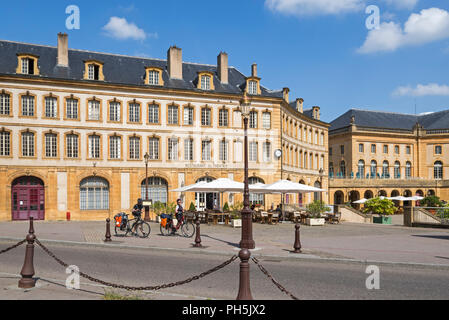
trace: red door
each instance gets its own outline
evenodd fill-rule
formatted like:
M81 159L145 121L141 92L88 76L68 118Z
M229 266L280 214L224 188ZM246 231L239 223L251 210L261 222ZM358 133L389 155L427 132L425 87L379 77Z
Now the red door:
M40 179L33 177L22 177L14 180L12 187L12 220L27 220L32 217L36 220L44 220L45 216L45 201L44 184Z

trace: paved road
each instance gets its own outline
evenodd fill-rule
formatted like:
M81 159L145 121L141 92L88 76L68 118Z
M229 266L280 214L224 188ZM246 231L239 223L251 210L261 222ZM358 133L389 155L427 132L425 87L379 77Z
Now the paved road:
M367 265L360 263L336 262L296 259L260 258L262 263L278 281L300 299L449 299L449 276L448 267L389 265L380 265L380 290L367 290L365 286ZM53 244L48 246L56 255L69 264L76 264L81 271L104 280L128 285L139 286L153 285L182 280L207 270L227 260L229 256L219 255L166 252L144 249L103 248L67 246ZM239 265L237 261L217 272L204 278L179 287L165 289L158 293L157 299L164 299L164 294L174 299L235 299L237 294ZM24 293L12 289L18 280L10 277L18 274L23 263L24 246L0 256L0 299L21 299ZM40 284L44 285L48 281L64 283L66 278L65 270L43 252L40 248L36 248L35 261L36 277L41 278ZM254 299L290 299L280 291L257 268L255 264L251 262L251 286ZM65 293L66 289L61 287L58 294L50 290L44 291L34 290L25 294L27 299L68 299ZM104 289L90 285L82 278L82 292L77 292L78 298L89 299L100 299ZM0 250L7 247L12 242L1 241ZM72 290L70 300L77 297ZM157 296L149 295L150 300Z

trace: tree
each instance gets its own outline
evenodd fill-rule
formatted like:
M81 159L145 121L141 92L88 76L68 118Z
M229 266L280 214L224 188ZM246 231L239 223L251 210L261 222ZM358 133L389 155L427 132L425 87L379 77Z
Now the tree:
M316 200L306 206L306 208L309 213L311 217L315 217L319 218L324 213L331 211L331 210L324 202L319 200Z
M432 195L434 196L428 196L424 198L424 199L420 201L423 207L442 207L443 205L439 197Z
M230 211L229 207L228 202L225 202L224 206L223 207L223 212L229 212Z
M191 202L189 207L189 211L195 212L196 210L196 208L193 202Z
M364 214L365 213L369 213L383 215L392 215L395 213L396 209L394 202L388 199L373 198L368 200L365 204Z

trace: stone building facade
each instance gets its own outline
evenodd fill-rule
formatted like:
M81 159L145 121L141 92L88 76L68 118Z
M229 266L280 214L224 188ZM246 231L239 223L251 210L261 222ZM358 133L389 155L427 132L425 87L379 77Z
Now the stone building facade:
M328 124L319 120L319 108L305 110L288 100L288 88L274 92L263 87L257 73L257 65L253 65L251 75L247 77L234 67L228 66L228 54L219 53L216 66L183 62L181 48L171 47L168 51L166 60L141 58L69 49L67 34L58 34L58 47L0 41L0 199L0 220L22 220L32 216L37 219L48 220L66 219L67 211L73 220L97 220L112 216L118 212L130 210L138 198L149 197L152 201L171 202L182 197L187 208L193 202L199 210L212 207L218 198L216 193L178 193L171 190L200 181L225 177L243 182L243 136L242 119L239 105L244 91L251 99L249 138L249 167L250 183L272 183L282 178L313 185L318 181L323 188L327 188L327 159ZM268 206L281 201L277 195L260 196L252 195L250 200ZM224 202L231 204L242 200L241 194L224 194ZM301 152L307 153L308 164L304 167L298 159ZM148 154L148 191L146 185L145 154ZM312 136L302 139L300 128L305 128ZM301 200L304 204L312 199L312 195ZM283 151L279 158L276 150Z
M418 195L423 196L434 195L438 196L443 200L449 200L449 110L439 112L423 114L419 116L386 112L378 112L352 109L333 121L329 133L329 199L335 204L351 202L364 198L370 198L378 196L411 196Z

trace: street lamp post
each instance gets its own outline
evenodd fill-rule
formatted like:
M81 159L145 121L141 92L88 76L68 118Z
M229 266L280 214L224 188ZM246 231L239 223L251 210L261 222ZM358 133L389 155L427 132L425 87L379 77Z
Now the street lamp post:
M146 169L146 176L145 183L146 187L145 191L145 200L148 201L148 170L149 154L147 153L145 153L144 158ZM149 207L147 206L145 206L145 216L144 220L147 221L149 221L150 220L149 215Z
M240 248L244 249L255 249L255 243L252 234L252 211L250 208L249 194L248 171L248 125L250 110L250 101L247 96L245 91L242 101L240 101L241 111L244 123L244 197L243 208L241 212L242 216L242 235L240 244Z

